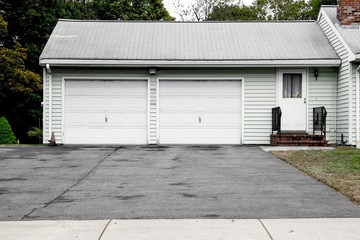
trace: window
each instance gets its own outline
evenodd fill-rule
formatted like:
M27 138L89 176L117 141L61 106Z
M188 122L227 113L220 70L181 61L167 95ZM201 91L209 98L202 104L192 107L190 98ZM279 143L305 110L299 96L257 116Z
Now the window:
M283 98L302 98L302 74L283 74Z

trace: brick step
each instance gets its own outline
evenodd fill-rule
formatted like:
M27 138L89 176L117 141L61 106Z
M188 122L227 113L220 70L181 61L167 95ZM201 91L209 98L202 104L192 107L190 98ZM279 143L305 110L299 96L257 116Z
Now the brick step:
M328 142L329 141L323 140L298 140L300 141L292 140L282 140L280 141L271 141L271 145L278 146L327 146Z
M308 143L292 142L287 143L281 142L277 142L279 143L271 143L272 146L320 146L324 147L328 146L327 142L325 143L318 142Z
M281 135L277 134L272 134L270 135L271 145L278 146L327 146L328 142L329 141L326 141L325 137L321 135L314 135L306 133L300 134L290 134L286 133Z
M281 141L308 141L308 140L313 141L317 141L326 140L323 137L319 138L306 138L298 137L296 138L283 137L279 138L271 138L272 140Z
M271 139L288 140L323 140L324 138L324 136L318 135L281 135L273 134L275 135L270 135Z

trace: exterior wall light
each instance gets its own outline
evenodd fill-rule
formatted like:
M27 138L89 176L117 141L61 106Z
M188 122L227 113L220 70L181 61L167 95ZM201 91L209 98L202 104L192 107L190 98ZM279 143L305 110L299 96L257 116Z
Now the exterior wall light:
M150 68L149 71L150 76L151 75L155 75L156 73L156 68Z
M317 68L316 70L315 68L314 73L315 80L317 80L317 79L319 75L319 72Z

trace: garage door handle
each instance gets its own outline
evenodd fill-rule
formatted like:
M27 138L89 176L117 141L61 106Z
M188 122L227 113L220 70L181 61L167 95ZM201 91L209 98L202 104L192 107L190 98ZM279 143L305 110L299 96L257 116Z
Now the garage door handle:
M109 118L105 117L105 121L107 124L108 119Z
M199 123L201 123L201 117L199 117Z

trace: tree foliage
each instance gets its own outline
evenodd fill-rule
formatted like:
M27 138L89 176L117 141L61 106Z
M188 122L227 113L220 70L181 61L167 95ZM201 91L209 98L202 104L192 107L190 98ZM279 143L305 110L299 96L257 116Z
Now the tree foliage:
M191 2L188 4L184 3L184 1L180 0L175 1L175 6L176 12L180 17L182 21L200 21L209 20L209 16L216 8L220 8L227 5L236 4L240 4L239 0L195 0ZM219 20L221 19L216 19Z
M311 19L317 19L317 17L319 13L321 5L337 5L337 0L310 0L309 4L311 8L310 12L309 14Z
M257 0L254 2L254 6L257 12L259 19L264 20L304 20L309 19L309 6L305 0Z
M254 8L254 6L247 6L243 5L239 6L235 5L225 5L221 6L216 6L210 14L208 18L208 20L226 21L239 20L258 20L258 17L256 12Z
M178 4L176 6L176 11L181 20L194 20L198 21L209 20L216 20L220 21L225 20L303 20L316 19L321 5L336 5L336 0L309 0L311 1L303 0L256 0L249 6L245 6L241 1L235 2L231 0L196 0L189 6L184 5L181 0L178 0Z
M0 144L16 144L17 142L17 141L16 137L15 137L10 125L6 118L2 116L0 119Z
M0 0L0 115L4 115L13 125L14 132L19 138L21 142L25 142L32 141L26 133L33 127L41 127L38 120L41 118L42 110L40 105L42 96L41 79L42 70L38 63L40 54L59 18L72 19L95 19L118 20L173 20L165 8L161 0L134 0L130 1L126 0Z

